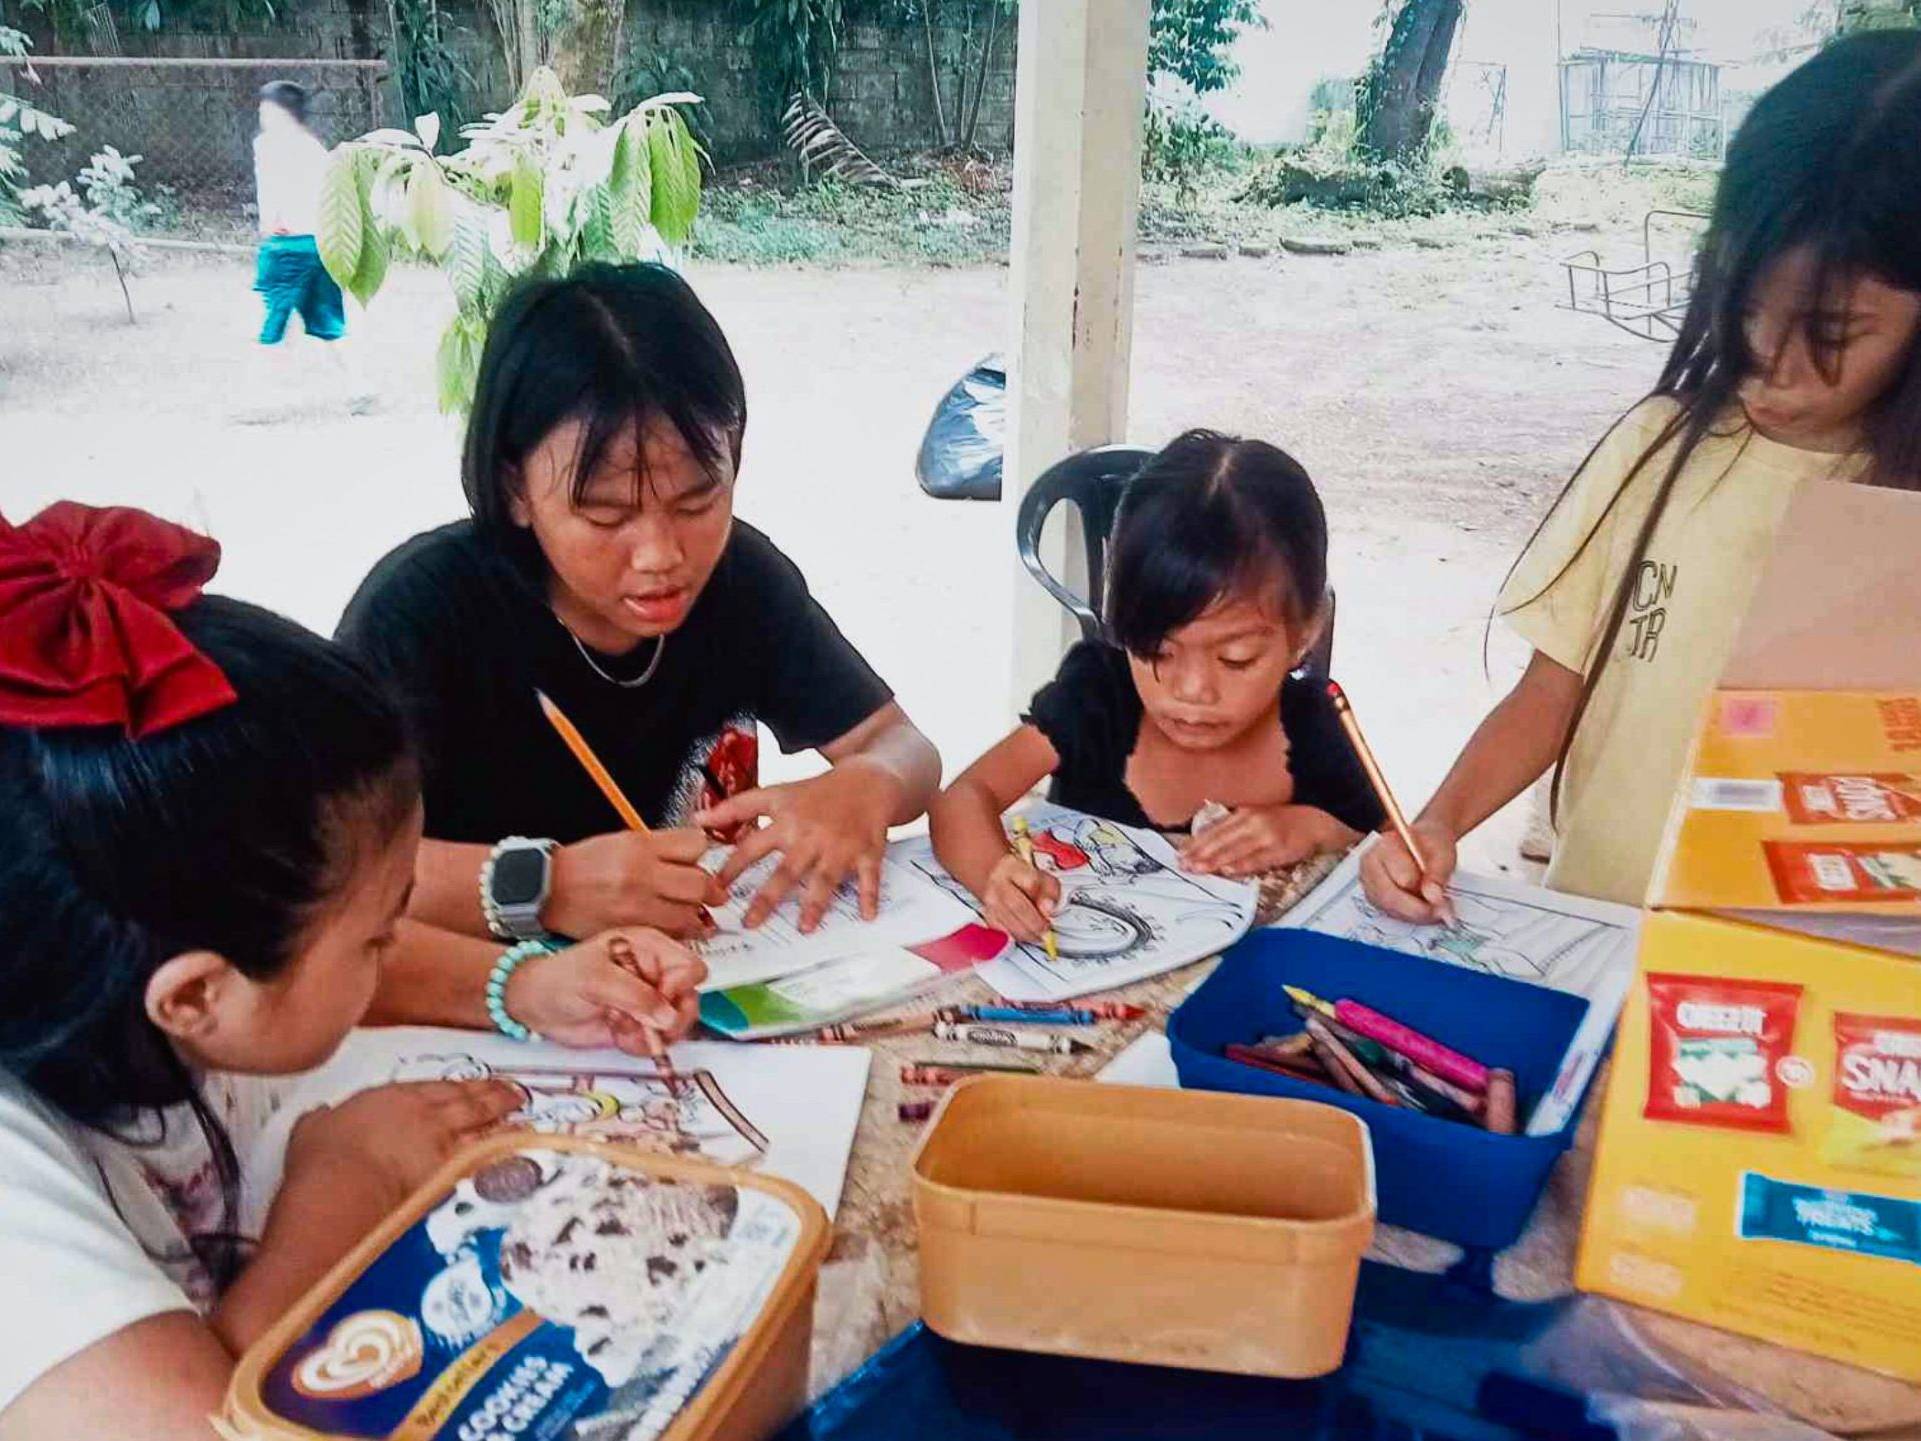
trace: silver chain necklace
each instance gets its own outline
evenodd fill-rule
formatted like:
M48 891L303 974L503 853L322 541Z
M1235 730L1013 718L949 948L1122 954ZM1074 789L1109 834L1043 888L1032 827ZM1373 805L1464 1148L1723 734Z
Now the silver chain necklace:
M622 679L608 673L594 658L591 652L573 631L561 622L586 665L605 682L623 689L634 689L645 685L654 677L663 657L666 637L665 633L657 636L655 651L644 671L636 677L629 679Z

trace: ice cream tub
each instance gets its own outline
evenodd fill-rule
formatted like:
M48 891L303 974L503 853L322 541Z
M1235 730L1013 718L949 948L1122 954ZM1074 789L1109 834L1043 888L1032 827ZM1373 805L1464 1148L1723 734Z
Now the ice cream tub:
M493 1138L464 1150L336 1267L241 1359L229 1388L222 1431L249 1441L392 1437L405 1441L760 1441L801 1407L805 1391L816 1279L830 1236L825 1214L804 1190L779 1180L590 1140L524 1135Z

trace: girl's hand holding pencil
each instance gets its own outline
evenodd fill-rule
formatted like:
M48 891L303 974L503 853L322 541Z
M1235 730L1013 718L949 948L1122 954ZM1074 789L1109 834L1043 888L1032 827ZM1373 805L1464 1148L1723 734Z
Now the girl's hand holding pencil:
M706 965L688 949L648 929L622 929L524 963L509 978L505 1007L513 1017L551 1041L580 1048L616 1047L630 1054L661 1060L669 1043L686 1035L698 1019L698 985L706 978Z
M651 926L680 937L705 938L714 928L706 907L726 900L725 890L698 864L712 843L703 832L690 828L652 831L620 831L589 838L557 849L553 862L553 891L542 913L547 928L561 935L592 935L613 926Z
M983 913L989 925L1026 944L1042 944L1062 895L1060 881L1012 851L995 862L980 896Z
M1381 834L1362 856L1360 872L1364 893L1372 904L1393 917L1414 924L1451 924L1455 916L1445 888L1457 866L1457 842L1451 832L1433 821L1416 820L1409 827L1420 850L1418 863L1400 836L1392 831Z

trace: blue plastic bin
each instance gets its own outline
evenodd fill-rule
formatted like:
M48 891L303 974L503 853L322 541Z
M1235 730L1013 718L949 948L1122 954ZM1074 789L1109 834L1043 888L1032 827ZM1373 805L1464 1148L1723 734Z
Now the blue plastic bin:
M1254 931L1227 952L1214 974L1169 1018L1167 1031L1182 1087L1319 1100L1349 1110L1367 1122L1373 1142L1380 1220L1470 1247L1503 1249L1520 1236L1558 1157L1571 1145L1580 1114L1578 1102L1562 1130L1546 1136L1504 1136L1229 1061L1223 1048L1302 1029L1282 986L1294 984L1326 999L1354 998L1487 1065L1514 1071L1522 1123L1550 1086L1588 1006L1583 998L1502 977L1297 929Z

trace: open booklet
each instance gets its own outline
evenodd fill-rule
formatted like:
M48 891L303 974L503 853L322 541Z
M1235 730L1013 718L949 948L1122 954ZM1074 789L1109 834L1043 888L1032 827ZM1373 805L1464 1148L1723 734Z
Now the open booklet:
M747 1047L724 1042L683 1042L671 1048L675 1074L666 1078L650 1060L611 1050L573 1050L548 1042L524 1043L483 1032L406 1026L355 1031L330 1060L287 1086L278 1111L243 1160L242 1224L247 1234L256 1234L281 1175L288 1136L302 1114L389 1082L500 1077L520 1086L525 1104L504 1124L541 1134L579 1136L763 1171L803 1186L833 1215L837 1206L866 1088L870 1054L860 1047Z
M850 882L839 887L818 927L810 933L800 932L798 898L790 896L764 923L750 930L742 924L745 912L779 862L778 854L764 858L734 881L725 904L713 909L719 932L700 947L709 972L702 992L728 990L793 975L826 962L867 955L881 955L944 937L975 920L973 911L902 858L904 853L917 853L912 840L893 843L883 864L880 912L871 922L861 917L857 887ZM730 852L716 847L702 862L708 870L718 872Z
M1063 895L1054 918L1056 945L1052 956L1043 945L1019 943L980 968L979 975L1006 999L1024 1002L1060 1001L1126 985L1217 954L1245 933L1252 921L1258 894L1255 884L1182 871L1175 848L1157 832L1122 825L1047 802L1025 807L1036 865L1060 881ZM975 899L934 858L929 841L904 842L898 858L972 907Z
M1327 879L1278 923L1549 987L1585 998L1590 1003L1551 1090L1536 1106L1527 1129L1530 1135L1548 1135L1560 1129L1606 1049L1634 974L1641 913L1636 909L1467 872L1456 872L1447 887L1458 917L1453 926L1417 926L1387 916L1367 900L1358 877L1363 847L1353 851Z

